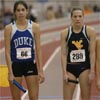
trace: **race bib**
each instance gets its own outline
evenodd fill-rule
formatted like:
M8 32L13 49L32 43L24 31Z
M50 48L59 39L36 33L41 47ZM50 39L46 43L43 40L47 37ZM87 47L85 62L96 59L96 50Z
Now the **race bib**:
M16 53L17 51L17 59L27 59L31 58L31 48L17 48Z
M70 54L70 58L71 62L84 62L86 58L85 57L85 50L73 50Z

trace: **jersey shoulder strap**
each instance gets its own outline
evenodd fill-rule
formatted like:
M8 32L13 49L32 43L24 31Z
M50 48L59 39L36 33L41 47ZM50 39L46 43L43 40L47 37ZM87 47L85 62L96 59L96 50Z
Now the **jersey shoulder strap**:
M27 30L29 31L32 36L33 36L33 28L32 30L33 21L32 20L28 20L28 26Z
M71 25L68 29L68 33L66 37L66 41L68 42L68 40L69 40L72 33L72 27Z
M84 35L88 42L89 42L89 38L87 34L86 25L85 26L84 24L83 29L82 31Z
M17 29L15 21L14 20L11 24L12 28L11 39L15 33Z

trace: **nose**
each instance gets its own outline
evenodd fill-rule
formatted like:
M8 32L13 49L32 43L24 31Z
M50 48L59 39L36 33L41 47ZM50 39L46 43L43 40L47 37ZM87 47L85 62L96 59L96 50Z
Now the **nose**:
M76 17L77 20L81 19L79 18L81 17Z
M21 11L20 9L20 13L23 13L22 9Z

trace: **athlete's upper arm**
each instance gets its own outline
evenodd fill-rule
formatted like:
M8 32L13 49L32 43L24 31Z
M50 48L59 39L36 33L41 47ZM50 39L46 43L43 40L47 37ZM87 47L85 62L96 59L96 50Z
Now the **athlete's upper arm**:
M6 26L4 32L4 36L5 46L5 50L10 52L10 44L11 36L12 28L10 24Z
M90 44L90 48L91 50L95 49L96 43L96 33L94 28L93 27L89 27L88 25L87 30L87 34L89 38Z
M61 53L66 55L67 44L66 40L68 33L68 29L64 29L66 30L61 31Z
M11 35L12 28L10 24L6 26L4 30L4 37L8 39Z
M91 71L94 71L95 61L95 56L96 52L95 54L96 50L96 33L94 29L90 27L87 27L87 34L89 37L89 43L90 55L90 59L91 67Z
M40 28L39 24L33 22L32 26L33 34L40 34Z
M94 28L89 26L87 26L87 34L91 42L92 41L96 41L96 33Z
M40 45L40 28L39 24L35 23L33 23L32 28L35 41L35 45L36 49L38 49L39 51Z

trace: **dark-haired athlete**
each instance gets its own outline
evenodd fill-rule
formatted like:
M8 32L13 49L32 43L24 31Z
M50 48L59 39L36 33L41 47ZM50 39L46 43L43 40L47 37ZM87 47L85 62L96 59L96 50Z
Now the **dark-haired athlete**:
M73 8L71 12L71 26L65 29L61 32L61 60L62 64L63 78L63 94L64 100L72 100L73 95L76 84L73 83L68 81L69 79L73 80L77 80L78 77L79 81L81 91L81 94L82 100L90 100L90 91L91 85L94 75L95 69L94 71L95 61L95 47L96 35L95 31L92 27L84 25L83 21L84 19L84 14L82 9L78 8Z
M28 90L29 98L31 100L38 100L39 86L39 79L41 84L44 80L44 77L42 63L41 51L40 44L40 29L38 24L31 21L26 18L28 13L28 8L27 4L23 1L17 1L16 3L15 1L14 9L15 21L14 21L10 24L5 27L5 31L4 35L5 39L5 52L6 60L8 68L8 78L10 85L10 87L12 95L12 99L15 100L21 100L21 92L13 83L13 81L14 79L21 84L22 82L22 76L26 77L25 78Z

